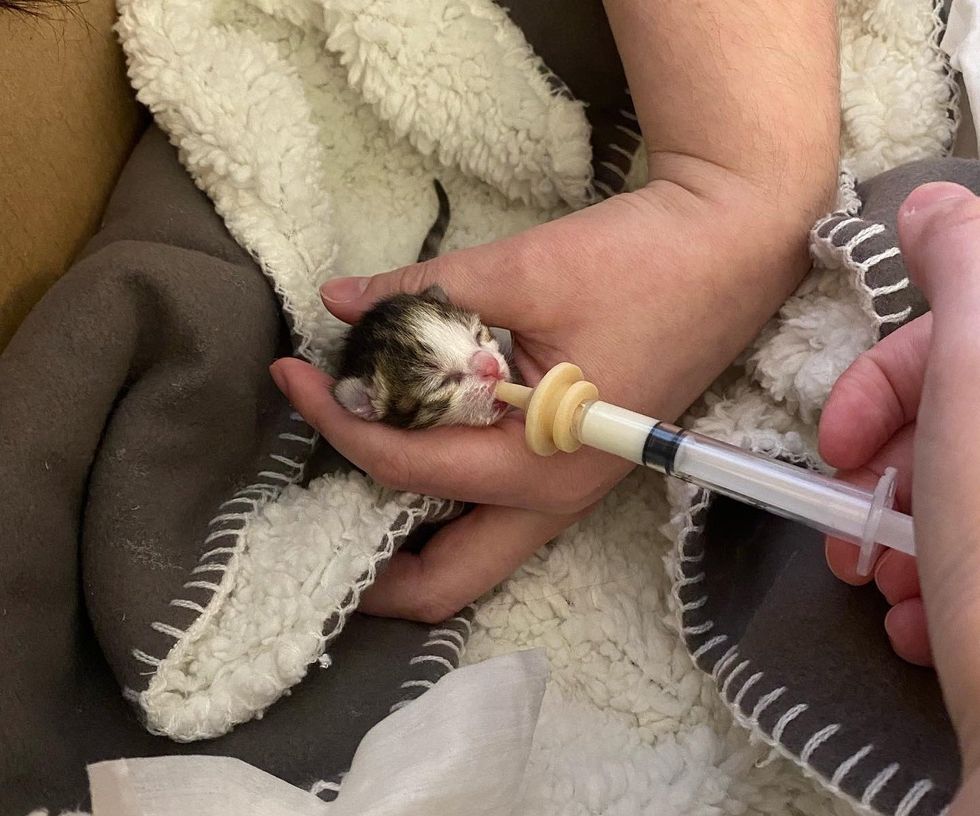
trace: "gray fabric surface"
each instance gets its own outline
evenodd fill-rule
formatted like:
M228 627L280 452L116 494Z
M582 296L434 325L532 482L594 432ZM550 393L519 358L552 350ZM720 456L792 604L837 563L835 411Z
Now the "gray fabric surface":
M0 813L23 814L36 807L69 808L87 804L86 763L115 757L178 753L233 755L304 787L345 770L362 735L408 693L399 686L406 678L435 680L446 669L433 661L412 667L409 660L425 652L456 660L452 650L426 647L429 626L354 616L331 647L332 668L313 667L303 682L264 715L215 740L182 745L148 734L122 695L122 687L145 688L148 667L132 659L134 646L162 658L174 641L148 627L156 619L184 628L194 613L168 606L204 551L209 519L273 451L302 459L304 446L278 440L280 430L298 426L268 375L267 365L291 346L275 297L258 268L228 235L208 202L187 177L163 136L152 128L142 140L119 183L101 231L77 263L33 311L0 359L0 589ZM338 458L322 447L307 477L338 465Z
M898 207L914 188L926 183L937 181L951 181L967 187L976 193L980 193L980 161L966 158L946 158L913 162L891 170L858 185L857 190L862 203L861 215L869 220L886 224L897 236L896 228Z
M864 220L885 225L887 230L866 248L862 245L859 257L869 257L875 251L874 245L898 245L897 222L898 207L911 191L924 183L936 181L952 181L963 185L980 194L980 161L963 158L947 158L918 161L901 166L858 185L857 192L863 203L861 216ZM874 298L875 310L880 314L892 313L907 305L913 307L908 319L913 319L928 310L928 305L918 289L909 284L908 289ZM900 255L877 265L867 276L868 285L872 288L893 284L908 278Z
M148 666L132 657L133 648L162 659L172 647L174 638L149 627L156 620L186 630L198 613L168 604L175 597L206 605L212 593L203 587L183 588L203 552L228 542L218 539L203 547L218 506L268 465L270 452L303 462L310 446L277 438L282 432L311 437L311 429L290 419L291 412L268 375L267 366L277 356L290 353L290 344L272 292L246 253L229 237L205 198L198 194L159 133L152 130L137 149L108 210L104 227L75 266L60 295L79 303L78 289L99 293L92 314L106 336L98 338L102 353L77 370L90 386L101 381L111 402L90 468L81 540L86 608L109 662L122 686L141 692L148 682ZM55 387L68 381L73 372L62 369ZM217 583L221 576L210 572L199 578ZM78 333L79 319L73 316L67 326ZM46 321L65 320L49 312ZM227 553L208 560L228 561Z

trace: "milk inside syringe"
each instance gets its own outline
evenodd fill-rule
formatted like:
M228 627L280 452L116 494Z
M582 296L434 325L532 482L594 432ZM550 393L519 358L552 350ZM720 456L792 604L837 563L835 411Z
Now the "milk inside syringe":
M529 445L536 430L540 449L541 428L546 428L561 450L575 450L575 441L712 490L860 546L858 573L868 574L879 544L914 556L915 550L912 517L892 510L895 490L895 470L888 469L871 492L798 466L778 461L595 399L577 402L567 370L578 368L565 364L550 371L534 391L516 385L498 386L498 397L523 407L535 428L528 427ZM553 452L554 447L536 452Z

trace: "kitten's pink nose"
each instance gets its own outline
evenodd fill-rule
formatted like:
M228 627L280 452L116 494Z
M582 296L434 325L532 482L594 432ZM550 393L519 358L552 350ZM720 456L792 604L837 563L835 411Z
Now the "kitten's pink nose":
M493 354L484 350L479 350L473 354L470 361L471 369L475 374L484 378L493 379L501 379L500 365Z

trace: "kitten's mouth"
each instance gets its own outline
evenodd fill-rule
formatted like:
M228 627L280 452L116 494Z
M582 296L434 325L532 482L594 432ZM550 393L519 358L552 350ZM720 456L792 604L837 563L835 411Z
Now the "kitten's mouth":
M492 385L483 380L473 391L469 392L467 400L469 404L468 408L471 418L466 424L471 424L481 426L488 426L493 425L500 421L510 408L509 404L496 398L494 391L496 380Z

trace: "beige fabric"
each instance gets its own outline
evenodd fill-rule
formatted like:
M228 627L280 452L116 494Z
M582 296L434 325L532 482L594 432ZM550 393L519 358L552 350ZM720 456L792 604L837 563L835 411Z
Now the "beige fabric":
M115 16L114 0L87 0L74 13L56 12L52 20L36 21L0 11L0 184L0 211L6 215L0 233L0 350L5 346L16 327L96 229L106 200L140 127L138 109L125 77L122 56L111 29Z

